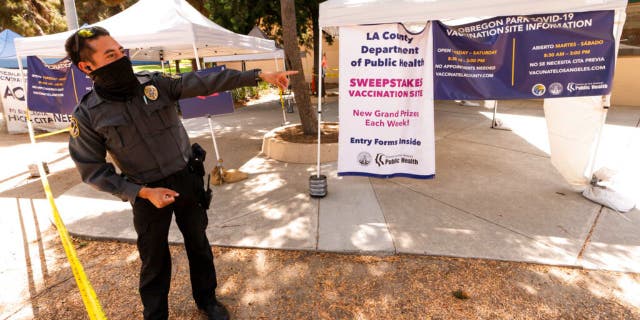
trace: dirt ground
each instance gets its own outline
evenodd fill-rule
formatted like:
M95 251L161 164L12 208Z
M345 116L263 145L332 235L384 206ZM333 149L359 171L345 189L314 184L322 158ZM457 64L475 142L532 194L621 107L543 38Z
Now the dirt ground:
M218 297L229 309L234 319L640 319L640 274L593 271L563 267L483 260L411 255L365 256L312 252L213 247L218 275ZM44 266L42 285L33 284L32 269L43 262L26 258L29 279L17 282L29 287L25 289L4 286L4 290L23 290L27 293L18 307L0 306L0 319L84 319L88 318L55 230L51 228L24 245L24 250L35 246L43 254ZM134 244L74 239L75 247L106 314L109 319L140 319L142 309L137 290L140 261ZM172 286L170 294L170 319L205 319L195 308L191 295L186 254L182 246L172 246L173 266ZM44 195L39 181L27 178L27 172L0 171L0 198L43 199ZM50 182L56 196L81 181L60 146L67 137L48 138L60 152L51 164ZM25 135L17 136L0 134L0 155L7 166L19 155L19 149L28 140ZM23 247L14 248L19 253Z
M287 127L275 133L275 137L283 140L288 142L299 143L317 143L317 135L305 135L302 129L302 125L298 125ZM337 123L329 122L327 123L323 123L321 127L321 143L338 143L338 138L339 128Z
M217 296L227 306L235 319L640 319L640 311L616 295L615 284L622 280L640 283L639 275L494 261L405 255L380 257L309 252L243 249L213 247L219 282ZM139 319L142 310L137 291L137 274L140 264L135 245L122 243L77 240L75 244L82 262L109 319ZM70 271L65 267L46 278L47 287L30 299L36 319L78 319L87 318L81 299ZM170 319L205 319L198 312L191 298L186 252L181 246L172 246L173 274L170 298ZM45 246L61 247L55 238Z

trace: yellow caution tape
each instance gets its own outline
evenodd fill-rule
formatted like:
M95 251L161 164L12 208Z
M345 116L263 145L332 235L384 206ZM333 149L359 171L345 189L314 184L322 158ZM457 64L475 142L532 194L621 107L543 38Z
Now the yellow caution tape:
M91 320L100 320L107 319L101 306L96 294L87 277L83 267L79 260L76 252L71 241L70 236L59 214L43 165L41 161L37 161L37 166L41 181L47 198L51 207L55 225L59 233L60 239L65 252L88 315ZM30 138L32 146L36 146L36 139L31 121L29 108L27 107L26 115ZM59 131L40 135L39 137L51 135L70 130L64 129ZM26 87L26 81L23 75L23 86Z
M285 103L283 95L283 90L281 89L279 89L279 94L282 110L286 109L285 108Z
M70 131L70 127L68 127L63 129L51 132L41 134L37 135L34 136L35 139L38 139L54 135Z
M53 212L54 222L59 233L62 244L78 287L87 312L91 320L98 320L107 319L105 315L95 292L84 271L84 269L78 258L76 251L71 241L70 236L60 216L51 191L42 163L37 163L38 169L44 190Z

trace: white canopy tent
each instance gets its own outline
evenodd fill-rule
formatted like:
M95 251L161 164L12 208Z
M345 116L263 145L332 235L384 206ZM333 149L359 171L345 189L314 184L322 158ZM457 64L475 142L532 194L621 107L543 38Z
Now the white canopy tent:
M276 59L283 59L285 56L283 49L276 49L275 51L267 53L248 54L240 55L218 56L207 57L203 59L206 62L218 62L241 61L259 60Z
M246 54L238 54L223 56L215 56L207 57L203 60L206 62L223 62L240 61L244 61L263 60L274 59L276 64L276 69L278 69L277 63L277 59L284 59L285 55L284 50L276 47L274 47L274 50L269 52L264 53ZM268 39L267 35L257 26L254 26L248 34L250 36L262 39Z
M469 0L329 0L320 4L319 15L319 25L321 30L337 35L339 27L366 24L397 23L424 25L427 21L438 20L450 24L460 24L497 16L542 14L604 10L615 10L614 31L617 49L626 15L627 0L568 0L564 1L550 0L529 1L525 0L489 0L485 1ZM604 97L586 97L555 99L545 99L545 115L548 123L551 146L551 159L553 164L574 188L583 189L588 185L589 179L593 171L602 126L606 117L606 107L609 103L609 96ZM567 124L566 119L579 119L583 122ZM318 145L318 176L320 171ZM323 56L321 42L319 57ZM317 106L321 111L321 99ZM566 108L569 103L572 108Z
M164 60L189 59L199 57L272 52L276 49L274 41L234 33L216 24L202 15L184 0L141 0L124 11L107 19L94 24L105 28L124 47L130 50L132 59L143 60L160 61L160 54L162 51ZM17 55L21 56L60 57L66 56L64 49L64 42L75 30L49 35L16 39L15 43Z

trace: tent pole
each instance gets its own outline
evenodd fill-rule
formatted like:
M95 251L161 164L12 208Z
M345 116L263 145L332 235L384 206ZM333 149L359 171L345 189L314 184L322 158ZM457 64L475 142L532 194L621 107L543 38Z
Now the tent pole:
M495 129L502 130L511 131L511 129L503 123L498 123L499 119L497 119L497 113L498 101L496 100L484 100L485 106L488 101L491 101L493 104L493 116L491 126L490 128Z
M201 67L198 53L195 41L195 34L193 37L192 47L193 47L194 54L196 61L196 65L199 71L200 69L201 71ZM193 30L192 31L193 33Z
M36 142L35 137L33 126L31 122L30 114L29 109L27 104L26 113L27 125L29 136L31 143L35 146ZM24 71L21 59L21 58L22 57L17 55L18 64L24 90L25 94L25 98L27 96L26 93L28 89L27 86L27 82L25 78ZM41 166L39 159L38 159L37 163L40 167Z
M79 29L79 25L77 16L77 12L75 4L75 1L69 0L64 0L64 6L66 19L68 27L68 31L69 30Z
M284 92L281 88L279 94L280 92L281 107L283 115L283 127L285 124L286 126L288 122L287 121L285 109ZM277 61L277 58L273 58L276 62L276 70L280 69L279 68ZM286 64L283 63L284 67L284 71L286 71Z
M498 104L497 101L493 103L494 105L493 112L493 116L492 121L491 128L496 128L496 122L497 108Z
M161 69L163 76L165 73L164 58L164 54L163 50L160 50L159 55L160 60L161 64Z
M283 117L283 123L282 125L284 126L288 124L287 121L285 109L284 91L281 89L279 89L279 94L280 98L281 106Z
M208 115L207 117L213 144L214 150L216 157L216 167L221 167L221 159L219 155L218 149L214 133L213 124L212 125L211 115Z
M322 81L321 77L322 72L318 72L317 77L318 75L317 84L317 103L318 101L317 110L318 115L317 136L317 178L320 178L320 163L321 159L320 155L321 147L321 129L322 107L322 98L321 94L322 90ZM322 56L323 42L321 37L319 41L318 62L318 68L321 68L322 64Z
M317 91L318 99L317 97L318 104L317 108L318 112L317 139L317 174L309 176L309 196L316 198L321 198L327 196L327 181L326 176L320 174L320 167L321 135L321 122L322 102L321 98L322 86L321 77L322 73L318 71L318 82ZM320 68L322 64L322 39L320 39L318 47L319 48L318 67ZM322 33L322 28L319 29ZM312 80L314 75L312 73Z

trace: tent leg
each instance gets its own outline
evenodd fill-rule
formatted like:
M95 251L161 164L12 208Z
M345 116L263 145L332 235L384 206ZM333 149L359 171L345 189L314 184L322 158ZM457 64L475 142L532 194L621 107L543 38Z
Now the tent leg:
M220 158L214 132L211 117L209 114L207 117L213 144L215 154L216 158L216 166L220 167L221 165L222 159Z
M215 154L216 158L216 164L215 169L219 175L222 182L223 173L222 166L222 160L219 154L214 132L211 117L211 115L208 115L207 117L213 144Z
M283 117L283 126L289 124L286 117L285 104L283 93L284 95L284 93L282 89L279 90L279 91L281 106ZM279 67L278 60L277 58L274 58L275 65L276 67L276 71L279 71Z
M311 197L321 198L326 196L327 192L327 180L325 175L321 175L320 166L321 138L322 98L322 80L321 82L322 73L318 72L317 90L318 102L317 109L318 115L317 138L317 175L309 177L309 193ZM322 63L322 40L319 40L319 46L318 67L321 67Z
M30 116L30 111L27 105L26 111L27 127L31 144L35 150L36 145L36 141L35 134L32 122ZM45 166L47 166L47 163L43 161L38 157L36 155L36 161L35 165L37 168L38 173L41 179L46 179L46 174L48 173L48 169L45 170ZM24 69L22 63L22 56L17 56L19 71L22 79L24 91L27 92L27 82L24 73Z
M283 120L282 127L290 123L287 121L285 107L285 102L282 89L279 89L279 94L280 98L281 106L283 116Z
M201 70L201 67L198 53L196 45L195 40L192 42L192 46L193 48L194 54L196 61L196 65L198 70Z
M497 110L498 104L497 100L485 100L484 103L485 103L485 107L489 107L493 104L493 116L491 126L492 129L511 131L509 127L504 125L504 124L501 120L497 118Z
M320 177L320 162L321 156L320 158L321 142L321 129L322 107L322 100L321 93L322 91L321 72L318 73L317 90L318 101L317 110L318 115L317 136L317 176ZM319 48L318 67L321 67L322 63L322 39L318 42L320 43Z

